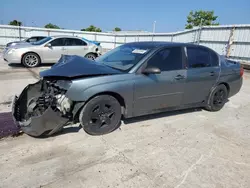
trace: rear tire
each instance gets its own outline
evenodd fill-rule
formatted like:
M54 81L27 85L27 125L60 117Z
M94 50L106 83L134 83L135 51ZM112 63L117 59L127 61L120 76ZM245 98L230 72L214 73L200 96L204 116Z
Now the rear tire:
M207 106L205 108L206 110L211 111L217 111L221 110L224 106L228 98L228 91L225 85L221 84L222 85L219 85L214 89L210 95Z
M120 126L121 122L121 108L120 104L117 100L117 99L109 95L99 95L90 100L83 108L80 113L79 120L85 132L91 135L101 135L109 133L115 130Z
M96 59L97 55L93 53L89 53L85 55L85 58L89 59L94 61Z
M21 59L23 65L28 68L31 68L39 66L41 62L40 57L35 53L29 52L31 53L27 53L22 57L22 61Z

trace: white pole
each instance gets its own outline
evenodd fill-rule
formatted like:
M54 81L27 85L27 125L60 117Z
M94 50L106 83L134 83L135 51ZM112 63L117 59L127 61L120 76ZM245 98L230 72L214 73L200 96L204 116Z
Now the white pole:
M153 33L155 33L156 21L154 21L153 24Z
M199 31L198 40L197 42L199 46L201 34L202 28L202 24L203 20L201 19Z

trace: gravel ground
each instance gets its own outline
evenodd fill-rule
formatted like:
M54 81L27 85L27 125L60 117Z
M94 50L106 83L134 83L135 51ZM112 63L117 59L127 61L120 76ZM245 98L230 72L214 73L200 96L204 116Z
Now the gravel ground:
M211 188L221 188L250 187L250 118L249 114L250 108L250 74L246 72L244 76L244 83L242 89L236 96L232 97L221 111L213 113L202 110L188 110L154 115L131 119L124 122L119 130L103 136L89 136L77 125L66 127L61 133L49 138L34 138L24 135L14 138L10 137L0 140L0 187L22 188L27 187L89 187L101 188L128 187L171 187L194 188L198 187ZM27 70L20 67L12 68L0 61L0 85L1 89L0 96L0 112L10 112L9 102L14 93L19 93L27 84L36 81L34 74ZM40 68L33 71L38 72Z

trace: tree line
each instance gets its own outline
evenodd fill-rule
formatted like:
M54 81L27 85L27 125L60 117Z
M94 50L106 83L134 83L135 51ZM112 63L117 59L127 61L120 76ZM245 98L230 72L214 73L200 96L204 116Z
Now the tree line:
M218 17L214 15L214 11L207 11L200 10L196 11L190 11L190 12L187 17L187 22L185 26L185 29L192 29L193 27L202 26L219 25L218 21L217 23L216 21ZM102 32L102 29L93 25L90 25L89 27L81 29L81 31L96 32ZM50 23L49 23L45 25L44 28L59 29L64 29L62 28L61 28L57 25ZM14 20L10 22L9 21L9 25L22 26L22 22L18 20ZM121 28L117 27L116 27L112 30L117 32L122 30Z
M90 25L89 27L81 29L81 31L96 32L101 32L103 31L99 28L93 25ZM57 29L64 29L62 28L61 28L57 25L55 24L49 23L45 25L44 28ZM23 25L21 21L15 20L12 21L11 22L10 20L9 25L17 26L21 26ZM116 27L112 30L115 31L121 31L121 28L117 27Z

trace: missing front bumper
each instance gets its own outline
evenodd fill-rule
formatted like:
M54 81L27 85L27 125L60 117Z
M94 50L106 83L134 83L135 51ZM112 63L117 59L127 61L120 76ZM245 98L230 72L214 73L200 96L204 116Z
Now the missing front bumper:
M28 108L27 106L28 102L32 97L36 97L40 95L41 95L41 81L37 82L38 83L28 85L22 92L19 97L15 96L12 103L12 113L14 121L21 129L23 132L29 135L34 136L39 136L48 131L49 131L48 135L50 135L58 131L59 130L68 123L69 119L62 116L62 114L58 111L54 111L50 106L40 115L28 118L28 119L24 118Z

